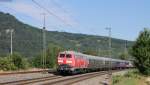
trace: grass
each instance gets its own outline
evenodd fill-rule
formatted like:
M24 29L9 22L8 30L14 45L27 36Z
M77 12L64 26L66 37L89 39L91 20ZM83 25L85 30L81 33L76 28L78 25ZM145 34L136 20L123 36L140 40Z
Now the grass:
M133 70L135 71L130 71L124 75L119 75L113 76L113 83L112 81L113 84L111 85L147 85L145 82L145 77L143 76L139 73L138 72L138 71Z

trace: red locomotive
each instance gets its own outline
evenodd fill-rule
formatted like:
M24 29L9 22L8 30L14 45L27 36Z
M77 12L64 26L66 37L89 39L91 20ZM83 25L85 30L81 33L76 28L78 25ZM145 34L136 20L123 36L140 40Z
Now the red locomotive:
M112 68L110 69L123 68L127 68L132 67L131 61L128 61L116 59L101 57L96 56L88 55L73 51L63 51L65 52L60 52L58 56L58 72L63 73L76 73L84 71L91 71L102 70Z

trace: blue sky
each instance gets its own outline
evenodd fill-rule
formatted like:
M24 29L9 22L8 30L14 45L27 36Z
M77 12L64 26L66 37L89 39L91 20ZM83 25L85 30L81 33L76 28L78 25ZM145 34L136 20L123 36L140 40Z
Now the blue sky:
M150 0L34 0L39 3L46 8L51 12L51 14L47 13L47 12L40 8L34 3L30 0L13 0L10 2L0 2L0 11L7 12L12 14L18 18L21 21L34 26L41 28L42 26L42 20L43 16L41 15L44 11L47 15L46 16L46 24L47 30L65 31L68 32L79 33L97 35L108 36L108 31L104 28L108 27L112 27L112 37L121 39L132 40L136 40L140 31L145 27L150 27L150 4L149 6Z

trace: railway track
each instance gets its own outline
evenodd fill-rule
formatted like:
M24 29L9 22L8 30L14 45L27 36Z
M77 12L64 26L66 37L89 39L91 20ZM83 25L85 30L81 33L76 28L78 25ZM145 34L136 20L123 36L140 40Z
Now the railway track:
M70 77L62 78L55 80L48 81L41 83L39 82L31 85L71 85L78 82L88 79L99 76L103 75L108 74L108 71L101 71L99 72L87 73L85 74L77 75ZM121 71L119 70L113 70L112 73L115 72Z
M83 74L76 75L70 76L62 76L54 75L45 77L37 78L30 79L24 80L13 81L11 82L0 83L0 85L70 85L75 83L78 82L88 79L98 76L107 74L109 72L107 71L101 71L99 72L95 72ZM115 72L117 71L112 71Z
M0 85L23 85L30 84L42 81L45 81L53 79L61 78L63 76L56 76L52 75L54 76L49 76L37 78L30 79L22 80L14 81L8 82L0 83Z
M96 74L94 73L89 73L87 74L78 75L70 76L57 76L53 75L55 76L50 76L38 78L23 80L14 81L10 82L0 83L0 85L31 85L39 83L47 82L49 82L44 85L50 85L63 82L64 81L66 81L78 78L91 75Z
M42 85L71 85L77 82L78 82L88 79L98 76L106 74L108 72L95 72L93 73L84 75L72 77L73 78L69 78L58 80L44 84Z
M45 72L54 72L54 70L40 70L36 71L25 71L13 72L0 73L0 77L2 75L9 75L22 74L34 73Z

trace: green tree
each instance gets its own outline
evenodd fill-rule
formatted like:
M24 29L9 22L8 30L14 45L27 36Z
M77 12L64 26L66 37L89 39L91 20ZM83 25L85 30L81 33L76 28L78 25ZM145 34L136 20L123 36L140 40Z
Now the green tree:
M41 54L36 56L33 58L32 58L30 62L31 62L33 67L42 68L42 52Z
M57 64L56 59L57 61L57 57L59 53L59 52L63 50L63 48L57 45L51 44L49 44L48 49L46 51L46 63L45 67L48 68L56 68ZM33 64L35 67L42 68L43 67L42 62L43 64L42 58L43 60L43 53L41 53L41 54L33 59Z
M132 48L132 52L131 53L132 55L135 59L135 64L141 73L148 75L150 75L150 30L149 30L145 28L144 31L141 31L140 34Z
M49 44L49 46L47 50L47 54L46 65L47 68L56 68L57 64L56 59L57 61L57 57L59 53L59 52L65 50L63 48L57 45Z
M11 55L12 63L19 69L27 69L29 66L29 64L26 58L25 58L19 54L17 53L13 53L15 54Z
M129 54L124 52L119 54L119 58L123 60L127 60L129 58Z

